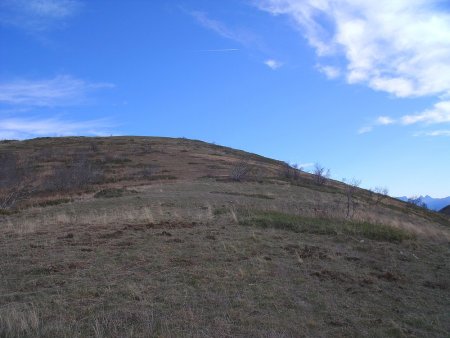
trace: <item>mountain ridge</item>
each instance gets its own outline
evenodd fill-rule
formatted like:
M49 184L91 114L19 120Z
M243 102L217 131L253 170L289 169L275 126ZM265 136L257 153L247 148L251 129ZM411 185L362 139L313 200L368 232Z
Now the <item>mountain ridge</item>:
M445 197L441 198L434 198L428 195L424 195L426 196L419 196L417 197L421 199L421 202L425 203L429 209L436 211L438 211L450 204L450 196ZM409 198L410 197L404 196L400 196L402 197L395 197L398 199L402 201L407 202Z

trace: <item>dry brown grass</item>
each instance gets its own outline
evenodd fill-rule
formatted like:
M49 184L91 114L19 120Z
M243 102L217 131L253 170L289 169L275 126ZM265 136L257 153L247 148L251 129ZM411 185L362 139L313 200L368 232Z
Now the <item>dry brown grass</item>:
M244 337L416 336L443 337L449 335L450 275L449 229L444 219L435 220L434 214L415 210L406 211L401 202L387 200L374 206L362 190L355 196L355 216L350 220L345 218L345 197L336 181L318 188L302 175L291 183L278 177L278 162L232 150L180 139L110 138L98 140L91 159L101 161L113 149L117 155L101 164L106 172L106 181L82 191L40 195L16 213L0 215L0 337L180 337ZM61 149L50 139L8 144L13 150L30 155L51 145L51 152L38 170L47 172L69 154L86 145L86 139L61 139ZM264 175L241 182L226 181L232 164L243 159L260 166ZM157 164L160 175L174 175L176 180L148 180L139 175L149 163ZM390 236L404 233L415 234L415 238ZM110 189L94 198L95 193L105 189ZM51 202L66 199L65 203Z
M21 303L10 303L0 308L0 337L23 337L36 335L41 324L37 310L35 306Z

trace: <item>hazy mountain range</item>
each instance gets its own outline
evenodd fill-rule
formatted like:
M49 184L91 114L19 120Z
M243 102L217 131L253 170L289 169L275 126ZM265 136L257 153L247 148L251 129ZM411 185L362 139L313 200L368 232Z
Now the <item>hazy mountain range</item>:
M438 211L447 206L450 205L450 196L442 198L434 198L430 196L426 195L427 196L420 196L421 200L426 204L429 209ZM400 197L396 197L400 200L405 201L409 200L408 199L408 197L404 196Z

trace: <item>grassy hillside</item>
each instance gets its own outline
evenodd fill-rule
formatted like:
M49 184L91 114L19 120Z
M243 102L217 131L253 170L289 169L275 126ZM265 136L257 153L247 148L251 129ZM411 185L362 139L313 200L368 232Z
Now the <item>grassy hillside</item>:
M0 181L0 246L2 278L0 282L0 336L140 337L149 336L268 336L447 336L450 328L446 314L450 311L449 217L360 189L351 189L342 183L330 180L320 185L313 175L295 170L278 161L220 146L184 139L137 137L113 137L109 138L50 138L0 143L1 172Z

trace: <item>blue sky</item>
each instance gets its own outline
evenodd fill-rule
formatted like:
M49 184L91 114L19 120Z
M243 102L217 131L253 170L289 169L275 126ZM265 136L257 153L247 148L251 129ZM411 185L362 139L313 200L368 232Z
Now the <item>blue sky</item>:
M363 187L387 186L393 196L427 194L437 197L450 195L450 9L446 1L418 0L379 1L337 0L229 0L131 1L35 0L1 0L0 5L0 139L77 135L144 135L194 138L241 149L301 165L308 170L315 161L330 168L333 178L359 178Z

